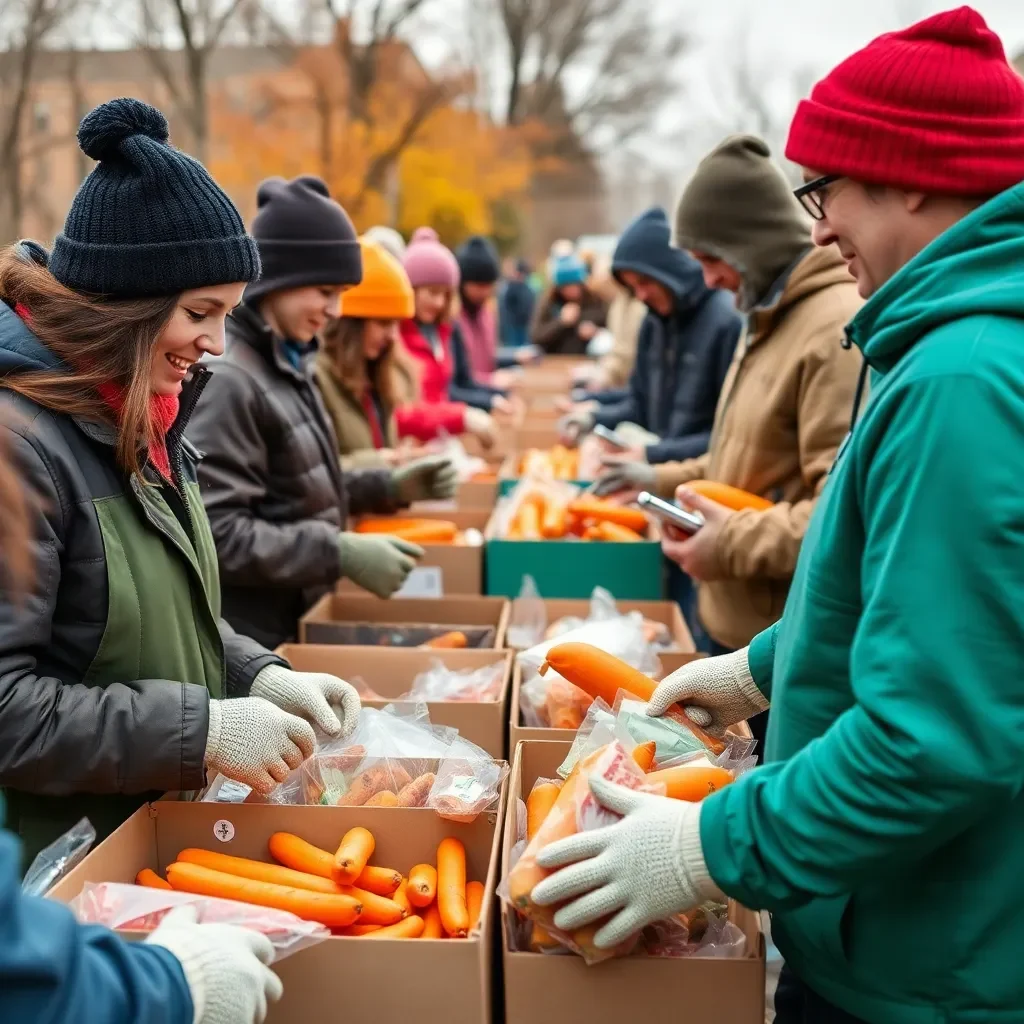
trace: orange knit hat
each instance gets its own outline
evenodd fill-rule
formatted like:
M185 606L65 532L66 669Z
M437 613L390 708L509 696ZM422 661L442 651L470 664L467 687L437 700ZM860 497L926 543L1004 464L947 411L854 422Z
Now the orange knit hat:
M341 294L340 315L346 317L387 320L412 318L415 308L413 291L402 265L378 243L364 237L359 239L363 266L362 282Z

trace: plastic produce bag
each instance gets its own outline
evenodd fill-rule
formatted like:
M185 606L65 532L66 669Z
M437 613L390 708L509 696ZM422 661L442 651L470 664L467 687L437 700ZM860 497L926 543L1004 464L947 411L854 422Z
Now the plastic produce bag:
M193 905L197 908L198 923L227 924L250 928L267 936L273 945L275 962L330 938L330 930L321 924L301 919L286 911L262 907L230 900L126 884L106 883L86 883L82 891L69 905L80 923L103 925L112 929L151 932L170 910L178 906Z
M459 670L446 667L440 660L435 660L430 668L416 676L406 697L411 700L430 702L441 701L472 702L492 702L500 698L506 668L503 662L474 669Z
M694 957L743 958L747 953L746 936L740 928L728 919L728 907L723 904L705 904L662 922L657 922L644 929L642 939L644 951L650 956L667 957Z
M527 574L523 578L519 595L512 603L510 620L507 632L507 641L509 646L515 648L528 648L542 641L547 623L545 606L532 576Z
M437 768L436 777L425 805L435 810L443 818L461 823L471 823L481 813L495 805L499 799L501 786L509 771L507 762L492 759L483 749L462 737L456 737Z
M29 895L42 896L82 860L91 848L96 838L95 830L88 819L83 817L69 830L37 854L29 868L22 883L22 891Z

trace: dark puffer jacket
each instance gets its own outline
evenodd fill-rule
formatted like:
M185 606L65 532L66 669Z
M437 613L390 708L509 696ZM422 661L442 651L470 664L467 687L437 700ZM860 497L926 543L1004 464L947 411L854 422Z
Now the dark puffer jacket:
M350 514L385 513L398 509L389 486L389 470L362 470L343 477L335 434L313 377L315 346L301 353L292 345L293 365L286 342L277 338L255 310L245 305L229 318L226 355L210 362L211 379L189 425L189 436L204 454L199 473L202 496L215 538L221 577L225 618L237 629L272 648L294 637L300 615L344 574L336 539Z
M29 858L85 815L103 838L144 802L165 791L203 786L209 698L247 694L255 675L266 665L283 661L221 621L215 549L196 484L197 452L182 435L190 412L208 376L201 368L183 391L179 415L166 440L177 487L170 487L147 466L145 483L127 478L114 459L114 428L52 412L0 387L0 431L26 486L37 496L39 512L32 548L35 582L33 592L18 606L0 589L0 782L8 797L10 827L21 835ZM59 369L60 363L10 307L0 301L0 374Z

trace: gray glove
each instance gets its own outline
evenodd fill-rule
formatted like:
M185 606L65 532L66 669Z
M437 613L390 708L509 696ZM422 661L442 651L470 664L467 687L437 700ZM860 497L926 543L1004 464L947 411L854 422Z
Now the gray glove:
M338 535L338 545L343 573L361 587L382 598L389 597L402 586L418 559L425 554L421 547L393 536L380 534L359 534L344 532Z
M574 446L578 443L582 436L588 433L593 429L595 422L595 416L591 411L579 410L568 414L559 420L557 424L557 430L563 443L569 446Z
M358 723L361 706L359 695L350 684L332 674L298 672L277 664L265 666L257 675L250 689L250 696L263 698L288 713L301 717L333 738L343 738L353 732Z
M616 461L614 457L602 458L602 465L607 471L598 480L594 488L595 495L604 496L621 491L652 490L656 487L656 469L648 463Z
M451 460L445 456L429 456L411 462L393 472L390 481L394 494L401 503L407 505L420 500L442 500L451 498L455 495L458 484L457 470Z

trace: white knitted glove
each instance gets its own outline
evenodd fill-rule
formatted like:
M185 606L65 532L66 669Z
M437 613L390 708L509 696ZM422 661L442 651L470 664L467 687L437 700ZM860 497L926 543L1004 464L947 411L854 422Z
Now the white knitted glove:
M688 717L699 727L721 729L747 719L768 709L769 703L755 683L749 669L748 647L726 655L692 661L669 675L659 683L648 704L647 713L653 717L661 716L672 704L679 703L684 705Z
M208 769L245 784L262 795L266 795L312 754L316 742L313 728L303 719L284 712L268 701L257 697L226 700L210 700L209 705L209 725L205 761Z
M263 698L284 711L303 718L331 737L343 738L351 733L358 723L361 704L358 694L352 686L343 680L330 674L297 672L278 664L271 664L260 671L251 686L250 696Z
M145 942L168 949L181 964L194 1006L193 1024L262 1024L266 1017L268 1001L276 1002L281 998L283 987L279 977L267 966L273 958L273 946L267 937L252 929L224 924L198 924L196 906L182 906L171 910Z
M531 899L544 906L572 900L556 912L554 923L567 932L615 914L595 935L595 945L600 948L614 947L649 924L666 919L710 899L725 900L725 896L711 878L702 853L699 828L701 805L635 791L596 777L590 780L590 789L603 806L624 816L620 822L563 839L546 846L537 856L538 864L545 869L563 868L534 887Z

